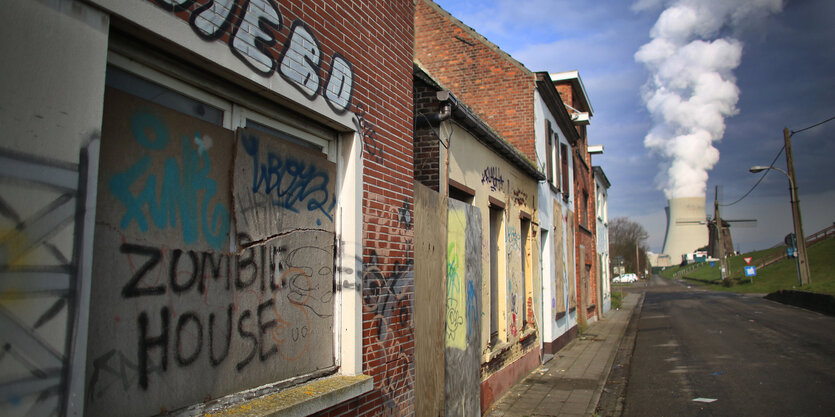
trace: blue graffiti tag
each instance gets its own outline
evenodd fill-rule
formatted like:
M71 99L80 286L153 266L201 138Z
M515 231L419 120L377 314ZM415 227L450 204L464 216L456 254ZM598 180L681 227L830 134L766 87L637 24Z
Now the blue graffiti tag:
M474 281L471 279L467 280L466 293L467 291L466 300L466 314L468 326L467 329L467 339L471 338L475 332L475 330L479 328L479 317L477 295Z
M170 157L165 160L161 188L158 194L156 174L151 173L146 176L144 187L136 196L129 189L149 170L152 158L148 155L143 156L125 171L112 176L108 184L110 190L126 208L119 227L126 229L134 220L142 232L147 232L149 226L143 208L147 207L147 211L154 225L162 230L167 227L176 228L179 220L184 242L188 244L196 242L201 231L204 239L212 247L220 249L228 239L229 223L229 210L221 203L214 204L210 217L209 203L217 192L217 182L210 177L211 161L205 148L192 146L189 137L181 137L182 167L176 158ZM139 111L131 117L131 131L134 138L144 149L161 150L168 145L169 133L164 123L155 115ZM151 141L146 131L153 131L156 139ZM195 135L199 143L200 133L196 131Z
M262 163L259 157L259 140L255 135L246 134L241 136L241 143L247 154L252 157L253 165L252 193L260 192L273 196L272 203L276 206L298 213L297 205L306 203L306 210L311 211L321 211L332 223L333 219L331 213L336 202L327 188L330 178L328 173L314 166L290 156L279 156L272 152L267 152L267 163Z
M504 180L502 176L498 167L488 167L483 170L481 183L483 184L487 183L491 190L494 191L500 190L504 185Z
M453 294L459 291L459 281L458 272L459 264L457 252L455 250L455 242L450 242L448 246L448 258L447 267L448 293Z

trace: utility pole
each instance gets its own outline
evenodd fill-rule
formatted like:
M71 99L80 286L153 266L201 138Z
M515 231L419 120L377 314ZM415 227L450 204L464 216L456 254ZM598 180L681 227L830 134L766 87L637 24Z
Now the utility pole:
M639 258L640 260L639 253L639 247L637 241L636 244L636 275L640 277L640 265Z
M795 173L791 148L790 133L789 128L784 128L783 132L784 136L788 174L790 182L791 201L792 213L797 242L798 257L797 262L800 284L801 286L810 284L811 282L807 254L807 250L805 236L803 232L800 208L795 178Z
M717 234L717 238L716 243L719 249L718 253L720 260L720 272L722 281L725 282L726 278L726 265L725 254L722 229L723 225L720 213L718 199L718 187L717 185L715 191L714 206L715 212L714 214L715 230Z

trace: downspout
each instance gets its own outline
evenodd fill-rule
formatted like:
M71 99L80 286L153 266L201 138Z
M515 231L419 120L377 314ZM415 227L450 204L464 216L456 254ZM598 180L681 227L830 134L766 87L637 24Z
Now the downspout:
M442 122L449 119L452 114L452 105L450 101L450 92L447 90L442 90L435 93L441 104L441 111L437 115L433 114L437 119L439 135L440 136ZM451 135L450 135L445 146L446 151L445 166L445 174L443 183L440 188L444 191L442 195L449 196L449 165L450 157ZM442 139L439 136L439 140L443 143Z
M436 92L436 97L440 104L440 113L422 114L414 119L416 128L427 127L432 128L438 126L438 140L446 149L445 168L444 177L439 185L439 192L443 195L448 196L449 159L450 154L449 145L451 137L447 139L447 144L443 141L440 130L442 122L447 120L451 117L453 104L449 90L441 90Z

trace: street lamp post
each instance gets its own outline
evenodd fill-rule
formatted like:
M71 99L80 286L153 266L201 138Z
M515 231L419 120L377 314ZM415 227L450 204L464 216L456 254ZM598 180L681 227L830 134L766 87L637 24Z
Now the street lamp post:
M791 204L795 237L796 235L798 254L796 258L796 264L799 286L808 285L811 283L807 256L805 236L803 231L796 185L793 176L781 169L773 166L755 166L748 169L752 174L766 170L775 170L781 172L789 179Z

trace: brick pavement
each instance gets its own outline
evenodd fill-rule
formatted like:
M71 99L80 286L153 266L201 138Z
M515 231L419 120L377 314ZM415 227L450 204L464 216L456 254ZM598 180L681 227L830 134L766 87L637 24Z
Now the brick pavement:
M640 298L639 294L628 292L623 300L622 309L609 311L604 318L590 325L586 331L563 348L549 361L539 367L518 383L491 407L485 415L492 417L517 416L587 416L592 415L606 381L619 345L631 317Z

